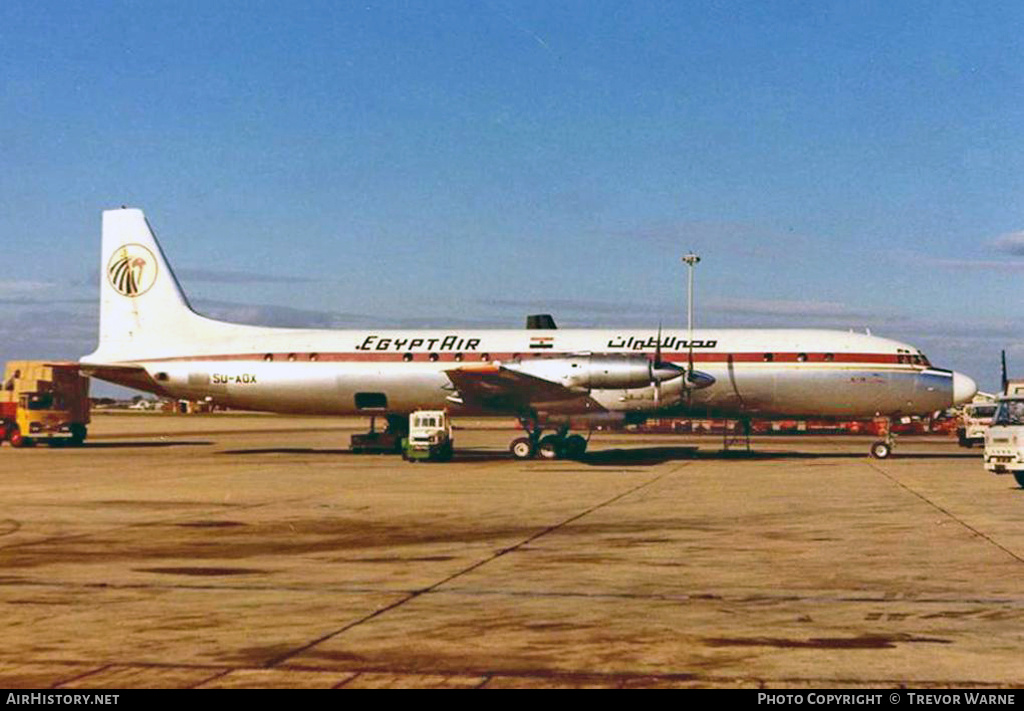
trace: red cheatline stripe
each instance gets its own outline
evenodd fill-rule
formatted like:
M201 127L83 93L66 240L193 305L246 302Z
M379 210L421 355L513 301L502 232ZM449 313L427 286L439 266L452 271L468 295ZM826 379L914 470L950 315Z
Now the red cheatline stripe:
M765 360L765 353L702 353L694 352L693 359L695 363L794 363L798 362L848 364L905 364L897 354L859 353L773 353L770 361ZM382 352L316 353L290 353L226 354L146 359L132 362L212 361L261 361L288 362L292 360L299 362L402 362L409 354L402 352ZM458 360L454 352L442 352L432 353L418 352L410 354L414 362L430 361L433 354L436 361L476 363L481 361L510 360L521 357L532 358L568 357L573 354L545 351L542 355L538 353L525 353L465 351ZM688 357L685 352L662 353L663 359L678 363L686 363ZM616 353L611 354L639 355L643 352Z

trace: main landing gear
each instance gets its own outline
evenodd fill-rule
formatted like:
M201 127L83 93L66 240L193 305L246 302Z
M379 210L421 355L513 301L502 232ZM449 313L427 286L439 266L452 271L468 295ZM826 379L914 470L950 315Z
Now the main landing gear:
M512 441L509 448L514 457L518 459L528 459L538 456L545 459L579 459L585 452L588 444L587 439L578 434L568 435L568 426L561 427L556 433L541 437L542 429L533 420L525 419L520 419L520 423L524 430L528 433L528 437L520 437Z
M882 439L873 442L870 448L870 457L877 459L885 459L891 456L895 443L895 435L892 431L890 418L877 417L875 421Z

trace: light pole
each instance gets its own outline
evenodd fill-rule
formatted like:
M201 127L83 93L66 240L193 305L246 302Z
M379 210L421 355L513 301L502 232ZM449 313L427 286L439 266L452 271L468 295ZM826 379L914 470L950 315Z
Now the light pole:
M682 257L682 261L687 264L688 268L688 329L692 337L693 321L693 286L694 268L696 264L700 262L700 257L692 251Z

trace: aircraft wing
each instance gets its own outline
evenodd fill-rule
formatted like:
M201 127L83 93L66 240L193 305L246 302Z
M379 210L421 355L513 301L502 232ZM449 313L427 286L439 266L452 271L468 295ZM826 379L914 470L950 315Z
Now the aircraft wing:
M541 404L581 398L585 396L555 382L500 366L488 364L483 366L469 366L445 371L457 390L462 401L494 409L521 410Z

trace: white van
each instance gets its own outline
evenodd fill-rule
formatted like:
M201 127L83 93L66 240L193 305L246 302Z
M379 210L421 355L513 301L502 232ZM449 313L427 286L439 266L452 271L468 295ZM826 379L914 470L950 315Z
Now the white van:
M996 403L997 407L992 423L985 432L985 448L984 455L985 469L998 474L1012 473L1018 483L1024 488L1024 395L1014 395L1000 398Z

